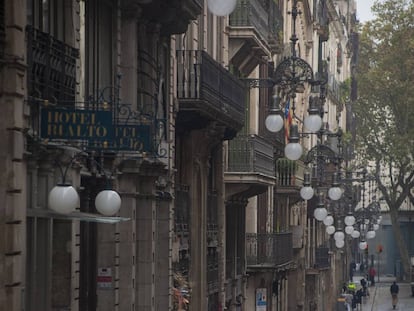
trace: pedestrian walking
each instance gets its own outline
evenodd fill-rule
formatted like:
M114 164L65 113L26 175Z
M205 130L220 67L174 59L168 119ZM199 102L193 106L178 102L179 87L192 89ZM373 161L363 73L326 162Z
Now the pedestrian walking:
M372 265L371 268L369 270L369 275L370 285L373 286L375 285L375 281L376 271L374 267Z
M399 287L396 283L395 280L392 285L390 287L390 291L392 298L392 303L393 309L396 309L396 307L398 300Z
M362 301L363 293L363 289L361 288L359 288L354 295L354 302L353 306L355 306L355 310L361 310Z
M363 295L364 297L369 296L369 293L367 285L367 282L363 277L360 281L360 283L362 287Z

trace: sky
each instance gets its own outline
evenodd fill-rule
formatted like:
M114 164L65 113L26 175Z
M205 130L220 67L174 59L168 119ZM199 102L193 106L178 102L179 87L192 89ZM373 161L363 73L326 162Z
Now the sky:
M360 22L363 23L373 18L370 8L373 5L374 1L375 0L356 0L357 6L357 17Z

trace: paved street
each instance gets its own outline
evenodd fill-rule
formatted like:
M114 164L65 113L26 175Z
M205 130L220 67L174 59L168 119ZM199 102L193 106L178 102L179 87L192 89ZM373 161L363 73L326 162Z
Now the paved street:
M362 311L384 311L393 310L391 302L390 287L395 278L391 277L381 276L379 284L378 281L374 287L369 287L370 297L367 297L365 301L362 306ZM403 311L414 311L414 298L411 294L411 287L409 283L398 283L399 287L399 299L396 310ZM360 277L354 277L354 282L359 285Z

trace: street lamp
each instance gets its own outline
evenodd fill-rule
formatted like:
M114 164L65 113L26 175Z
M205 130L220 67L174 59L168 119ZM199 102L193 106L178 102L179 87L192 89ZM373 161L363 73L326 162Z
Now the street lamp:
M302 146L299 142L299 137L298 126L295 124L290 127L289 143L285 145L285 147L284 151L287 158L294 161L299 159L301 156L303 152L303 150Z
M271 132L278 132L283 128L284 122L280 108L280 97L276 94L277 95L273 95L273 98L271 106L269 110L269 114L266 118L265 121L265 125L267 129Z
M66 182L66 175L69 167L78 157L88 155L84 153L80 152L71 157L70 161L63 170L61 163L57 161L56 162L62 176L62 182L53 187L49 193L48 198L48 204L49 208L58 213L63 214L69 214L75 211L80 204L79 196L78 193L74 187ZM110 188L108 183L107 189L99 192L95 199L95 207L98 212L105 216L113 216L118 212L121 206L121 199L118 193ZM100 166L98 162L93 159L90 159L98 166ZM108 180L110 179L105 174L105 178Z
M289 117L296 118L295 111L295 101L296 93L303 92L305 83L311 86L312 93L309 97L309 106L308 111L309 115L304 118L303 123L305 128L313 134L319 131L323 122L320 114L324 96L323 91L321 91L319 98L314 91L317 85L322 85L326 84L326 79L322 80L315 79L312 67L304 60L297 56L296 45L298 39L296 33L296 18L300 13L297 6L297 0L293 0L291 13L293 30L290 38L291 48L291 56L286 58L280 62L273 73L271 84L279 86L274 97L269 111L269 114L265 121L266 128L271 132L279 132L283 127L284 123L281 112L280 99L277 94L281 91L288 97L287 102L291 105L292 115ZM300 139L298 125L294 123L289 125L289 133L288 142L285 147L285 156L291 160L297 160L302 156L303 149L299 141Z
M334 172L333 176L333 180L332 187L329 189L328 194L329 198L332 200L336 201L340 199L342 195L342 190L339 186L338 178L338 174Z
M313 133L317 132L321 129L322 125L322 119L319 114L320 114L320 108L317 101L317 98L313 96L312 95L309 99L309 106L308 111L309 115L304 119L304 127L309 131Z
M328 216L328 212L324 205L324 204L321 197L319 197L319 201L317 207L314 211L314 216L318 221L322 221Z
M300 196L301 194L302 199L306 200L310 200L313 196L314 194L314 190L311 186L310 177L310 173L306 172L304 175L304 179L303 186L300 191Z

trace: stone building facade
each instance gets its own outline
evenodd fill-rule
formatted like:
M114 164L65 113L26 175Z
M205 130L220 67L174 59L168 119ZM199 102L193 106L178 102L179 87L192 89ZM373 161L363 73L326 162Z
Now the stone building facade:
M309 215L310 206L300 200L299 191L302 184L304 164L287 162L283 155L284 133L274 134L266 130L264 121L277 86L272 82L274 69L288 54L292 26L289 12L293 1L274 1L238 0L234 13L225 17L213 16L203 0L146 1L142 0L1 0L0 5L0 96L1 170L0 193L3 204L0 212L0 305L5 310L206 310L256 310L258 294L264 299L261 310L311 310L316 305L332 306L333 301L314 301L324 291L333 297L344 272L337 269L342 260L337 252L323 269L315 268L316 252L329 250L329 241L322 229ZM346 50L353 6L344 14L347 1L299 1L300 14L297 22L298 48L301 56L319 73L323 61L329 57L333 80L344 81L349 77L350 60ZM59 184L72 184L80 198L73 213L61 213L51 210L48 200L51 189ZM123 201L116 215L102 215L95 206L95 198L101 190L114 189ZM331 124L347 122L339 113L334 91L327 97L328 112L324 118ZM305 115L310 89L298 96L298 116ZM339 44L343 53L342 63L331 55L339 56ZM315 142L310 139L303 142L309 149Z

